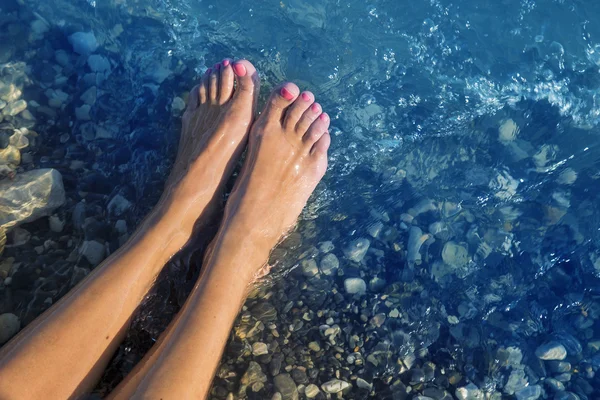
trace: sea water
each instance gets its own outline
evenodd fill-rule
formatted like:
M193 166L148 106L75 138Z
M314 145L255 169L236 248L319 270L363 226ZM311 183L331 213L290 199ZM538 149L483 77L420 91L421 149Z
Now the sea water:
M333 120L329 171L302 215L297 229L271 255L272 274L256 287L237 319L213 387L212 398L307 398L450 399L517 398L600 399L600 353L599 148L600 98L600 2L572 0L430 1L216 1L204 0L2 1L0 58L3 81L19 84L34 120L11 115L3 121L37 133L15 174L34 168L56 168L63 176L67 200L55 217L66 224L59 234L40 221L23 225L18 235L9 232L4 258L12 257L4 282L2 311L16 314L24 326L93 269L96 259L82 250L83 243L97 242L113 252L158 198L175 152L180 111L174 106L205 69L226 57L250 59L260 72L263 101L271 88L287 79L312 92ZM181 305L199 270L200 244L172 262L143 306L96 393L107 393L143 355Z

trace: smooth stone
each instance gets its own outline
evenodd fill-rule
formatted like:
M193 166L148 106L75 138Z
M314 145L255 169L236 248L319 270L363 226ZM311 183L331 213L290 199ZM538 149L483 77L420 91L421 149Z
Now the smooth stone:
M513 395L516 392L527 386L528 382L523 369L519 369L513 368L506 383L504 387L504 392L509 395Z
M101 243L94 240L84 241L81 248L80 253L87 259L89 263L95 266L99 264L103 261L106 256L106 250L105 246Z
M334 243L330 241L326 241L319 244L319 250L323 253L328 253L334 250L335 248Z
M80 120L84 121L91 120L90 111L91 111L91 107L88 103L83 105L75 108L75 114L77 119Z
M373 387L373 384L368 382L365 380L359 377L356 381L356 382L358 388L366 390L371 391Z
M309 384L305 389L305 391L304 393L307 398L311 399L316 397L320 392L320 391L317 385L313 384Z
M241 379L241 384L248 386L253 384L259 382L263 383L267 381L267 377L262 370L261 366L255 361L250 361L248 368L244 374Z
M12 103L18 100L22 96L22 91L13 84L6 85L0 82L0 99L8 103Z
M537 400L542 394L542 388L538 385L532 385L521 389L515 393L517 400Z
M558 342L553 341L544 344L540 346L536 349L535 354L539 359L546 360L563 360L567 357L567 352L564 346Z
M359 263L363 260L370 246L370 241L365 238L359 238L349 243L349 245L344 249L344 253L345 257L354 262Z
M31 30L38 35L42 35L50 30L50 26L44 21L40 19L37 19L30 23Z
M255 342L252 346L252 352L254 356L258 356L266 354L268 354L268 345L262 342Z
M14 167L18 166L21 161L21 153L15 146L9 145L4 149L0 150L0 165L10 165Z
M548 388L554 392L558 392L566 390L565 389L565 387L563 383L553 378L546 378L543 382Z
M59 50L55 51L55 60L60 66L65 67L70 64L70 59L69 55L66 51L62 50Z
M572 366L569 362L563 361L547 361L546 364L553 373L561 373L568 372L570 371Z
M337 257L332 253L327 253L321 260L320 264L320 268L323 274L329 276L334 274L339 267L339 261Z
M456 390L455 395L458 400L484 400L484 394L478 387L471 383Z
M344 285L345 291L349 294L362 294L366 293L367 286L364 280L360 278L349 278L344 281Z
M110 72L111 66L109 60L105 57L97 54L93 54L88 57L87 63L91 70L96 73L105 73Z
M85 103L91 106L94 105L97 99L97 86L93 86L89 88L80 96L80 99Z
M296 384L289 374L284 373L277 375L274 379L274 384L277 390L281 395L283 400L299 400L299 395L298 390Z
M131 208L131 203L125 198L119 194L116 194L110 201L107 206L109 214L113 215L118 217L122 215Z
M303 260L301 263L301 268L304 276L308 277L312 277L318 274L319 270L316 262L313 258L308 260Z
M58 216L52 214L49 218L49 227L52 232L59 233L63 231L65 225L65 221L61 220Z
M9 139L9 143L16 148L20 150L21 150L28 147L29 145L29 139L22 132L18 131L16 131Z
M469 261L469 256L468 251L465 247L450 241L445 244L442 251L442 258L445 263L453 267L461 268L467 265Z
M171 107L172 112L175 113L180 113L185 110L186 106L185 101L181 98L179 97L175 97L172 102Z
M38 169L19 174L11 181L0 181L0 226L7 228L23 223L33 221L42 217L51 215L55 209L61 206L65 203L65 193L61 175L57 170L51 169Z
M123 234L127 233L127 223L125 220L121 219L119 220L117 220L115 224L115 228L118 233Z
M0 256L1 256L4 250L6 243L7 240L6 231L3 227L0 227Z
M72 46L74 51L79 54L86 56L96 51L98 47L98 43L96 38L93 32L76 32L68 37L68 41Z
M321 348L318 342L313 341L308 344L308 348L313 351L315 352L319 352L321 349Z
M20 329L20 323L19 318L15 315L11 313L5 313L0 315L0 345L4 344L14 336Z
M325 392L331 394L335 394L341 392L346 389L351 387L352 385L348 382L337 379L333 379L321 385L321 389Z
M2 113L4 117L10 116L14 116L20 113L26 109L27 108L27 104L25 100L18 100L9 104L4 108L2 109Z

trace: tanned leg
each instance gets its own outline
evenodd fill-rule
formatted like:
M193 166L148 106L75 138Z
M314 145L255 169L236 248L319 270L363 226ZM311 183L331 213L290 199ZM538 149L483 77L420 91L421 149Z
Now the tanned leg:
M110 397L114 399L205 399L207 395L233 322L243 303L249 287L267 260L270 251L292 226L327 168L327 152L330 143L328 114L322 113L311 92L300 93L296 85L287 82L272 93L265 110L251 130L248 153L244 166L226 206L224 220L206 255L201 276L183 308L161 339Z
M185 245L198 218L205 220L221 199L226 181L247 141L247 134L251 126L258 89L258 79L254 67L247 61L224 60L206 73L201 84L192 90L188 107L184 115L181 142L176 162L160 202L126 244L93 271L88 277L2 348L0 352L0 399L59 399L76 398L94 386L124 335L133 314L166 262Z

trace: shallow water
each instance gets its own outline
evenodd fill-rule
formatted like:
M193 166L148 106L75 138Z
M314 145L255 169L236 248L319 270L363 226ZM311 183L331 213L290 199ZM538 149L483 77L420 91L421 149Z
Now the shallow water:
M599 367L600 274L598 184L600 176L598 128L600 75L600 3L567 0L475 2L337 1L312 2L200 1L27 1L24 5L2 0L0 60L2 81L19 85L35 121L19 115L0 121L35 131L16 174L35 168L56 168L63 176L67 200L54 214L67 225L58 233L45 218L20 226L30 234L9 232L1 270L11 279L0 287L4 299L0 311L17 314L23 326L60 297L94 266L81 249L92 240L114 251L125 238L121 219L129 233L158 197L175 151L179 114L172 110L174 96L182 96L204 69L227 56L250 58L261 74L264 95L284 79L313 92L333 120L330 171L307 206L296 231L272 254L273 274L253 293L236 323L214 387L213 398L269 398L281 388L274 376L290 372L295 389L304 397L308 384L317 385L323 398L323 384L335 378L351 383L343 398L444 398L443 390L458 398L470 382L491 398L573 398L598 398L600 388L595 372ZM144 353L182 303L200 266L192 249L169 265L97 390L101 394L112 387ZM92 31L99 46L93 52L108 60L110 67L93 72L85 57L75 54L69 35ZM537 347L551 340L561 342L571 365L566 373L535 355ZM82 95L93 85L98 89L88 118L81 118ZM69 95L60 112L43 110L58 89ZM111 201L118 193L131 204L123 213L109 211ZM253 343L267 343L268 354L252 355ZM366 292L353 295L347 289L359 282L366 282ZM246 373L256 361L265 375ZM320 351L308 350L310 342L318 342ZM340 267L329 270L335 257ZM472 399L480 395L470 386Z

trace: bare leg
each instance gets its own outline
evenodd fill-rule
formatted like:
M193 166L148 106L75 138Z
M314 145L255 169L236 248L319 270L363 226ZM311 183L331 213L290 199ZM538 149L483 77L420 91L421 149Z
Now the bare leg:
M248 61L232 63L228 59L204 76L202 84L194 88L184 117L181 144L174 168L160 202L127 244L94 270L88 277L5 346L0 353L0 399L58 399L75 398L93 387L113 353L122 339L132 315L167 261L187 243L197 218L208 218L221 199L225 183L245 143L252 120L258 87L255 69ZM234 91L234 76L238 84Z
M161 339L110 397L116 399L144 398L153 399L203 399L207 396L232 324L258 271L265 265L270 251L295 222L306 202L325 172L327 165L327 152L330 142L328 131L329 118L314 101L314 96L309 92L299 93L299 88L288 82L272 93L266 109L251 130L248 155L244 167L226 207L222 225L205 258L202 275L180 313Z

